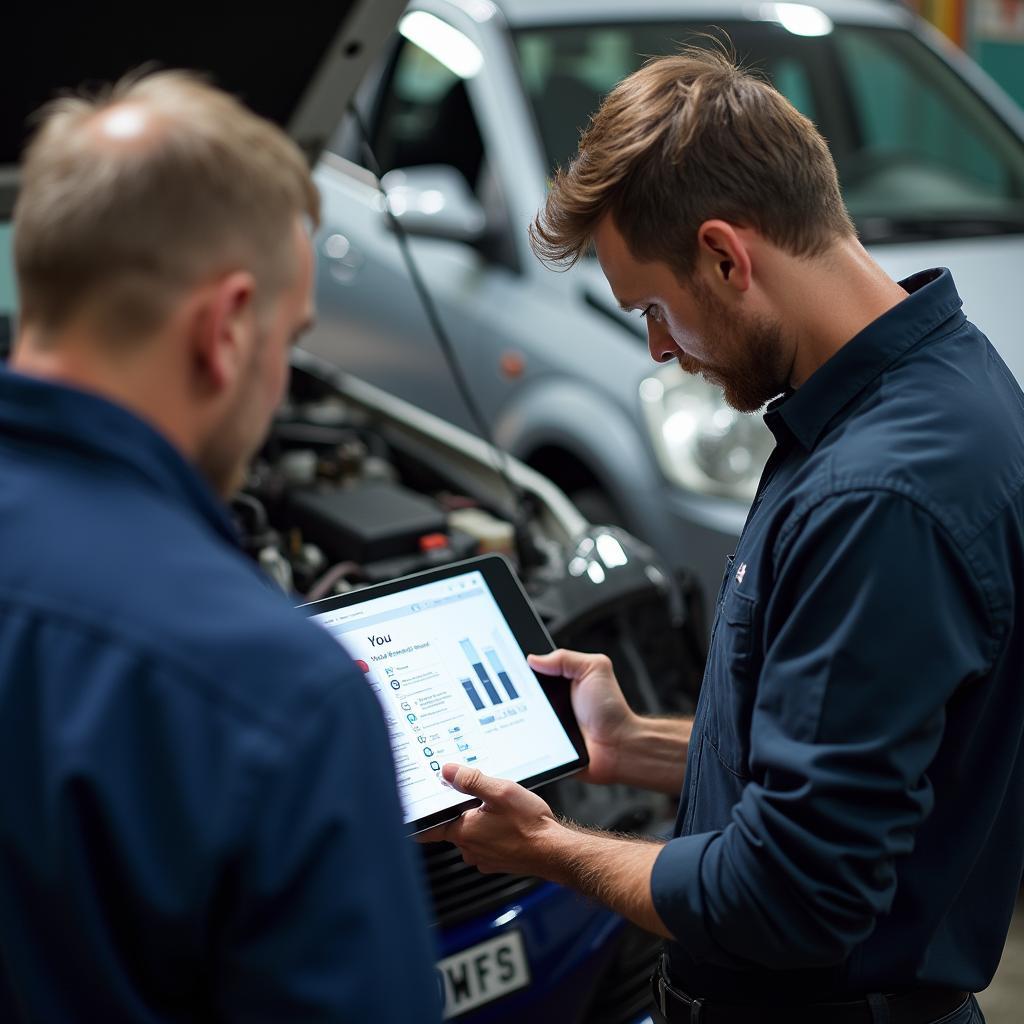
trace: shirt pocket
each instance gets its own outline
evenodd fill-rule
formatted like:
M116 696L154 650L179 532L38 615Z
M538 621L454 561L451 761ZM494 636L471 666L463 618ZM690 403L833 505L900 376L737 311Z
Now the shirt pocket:
M758 601L734 586L725 595L715 638L713 658L709 659L709 673L704 682L709 685L707 719L708 737L720 761L729 771L743 779L749 779L750 728L756 692L759 660L757 646Z

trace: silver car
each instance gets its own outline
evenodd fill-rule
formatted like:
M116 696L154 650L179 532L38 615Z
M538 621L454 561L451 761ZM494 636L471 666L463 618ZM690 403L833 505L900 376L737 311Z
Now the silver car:
M592 520L620 522L655 546L670 563L695 569L705 594L713 594L742 524L772 440L759 419L726 408L718 390L670 365L652 365L640 320L620 313L594 259L563 275L546 269L530 254L526 229L543 200L550 171L570 160L590 114L608 90L650 55L668 51L713 25L727 33L743 61L761 69L823 131L833 149L850 212L873 255L897 279L936 264L952 268L970 316L991 338L1024 383L1024 341L1014 309L1024 257L1024 114L971 62L902 5L870 0L821 0L817 4L588 0L415 0L402 19L392 47L363 84L356 101L376 163L351 116L338 130L316 172L325 208L318 273L319 328L307 346L346 371L466 428L474 426L408 277L380 186L412 241L412 250L496 442L558 483Z

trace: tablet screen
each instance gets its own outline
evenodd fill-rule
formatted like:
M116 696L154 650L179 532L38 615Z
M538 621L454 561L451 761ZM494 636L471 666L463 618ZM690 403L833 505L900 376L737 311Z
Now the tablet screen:
M310 615L342 644L364 674L382 706L391 741L406 825L444 820L444 811L468 799L442 782L441 766L448 761L475 766L490 775L518 781L539 777L578 760L579 754L526 659L481 570L473 570Z

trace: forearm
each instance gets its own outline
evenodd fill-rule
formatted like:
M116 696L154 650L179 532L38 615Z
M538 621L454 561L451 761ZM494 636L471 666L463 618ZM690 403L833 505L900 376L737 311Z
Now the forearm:
M654 863L663 847L663 842L622 836L585 829L570 822L553 822L549 835L544 844L545 878L573 889L603 904L648 931L666 938L672 937L655 910L651 893L650 879Z
M693 723L692 718L658 718L637 716L616 750L615 781L677 797L682 791L688 747Z

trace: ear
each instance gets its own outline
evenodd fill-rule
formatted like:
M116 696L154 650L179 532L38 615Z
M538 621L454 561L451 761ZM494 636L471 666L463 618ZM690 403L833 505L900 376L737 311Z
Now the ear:
M193 321L191 336L191 348L194 367L205 389L217 393L229 389L238 378L247 364L255 336L254 317L255 281L252 274L244 271L237 271L226 275L204 288Z
M752 268L751 252L740 230L723 220L710 220L703 223L698 230L698 263L711 282L718 287L724 286L740 292L745 292L751 286Z

